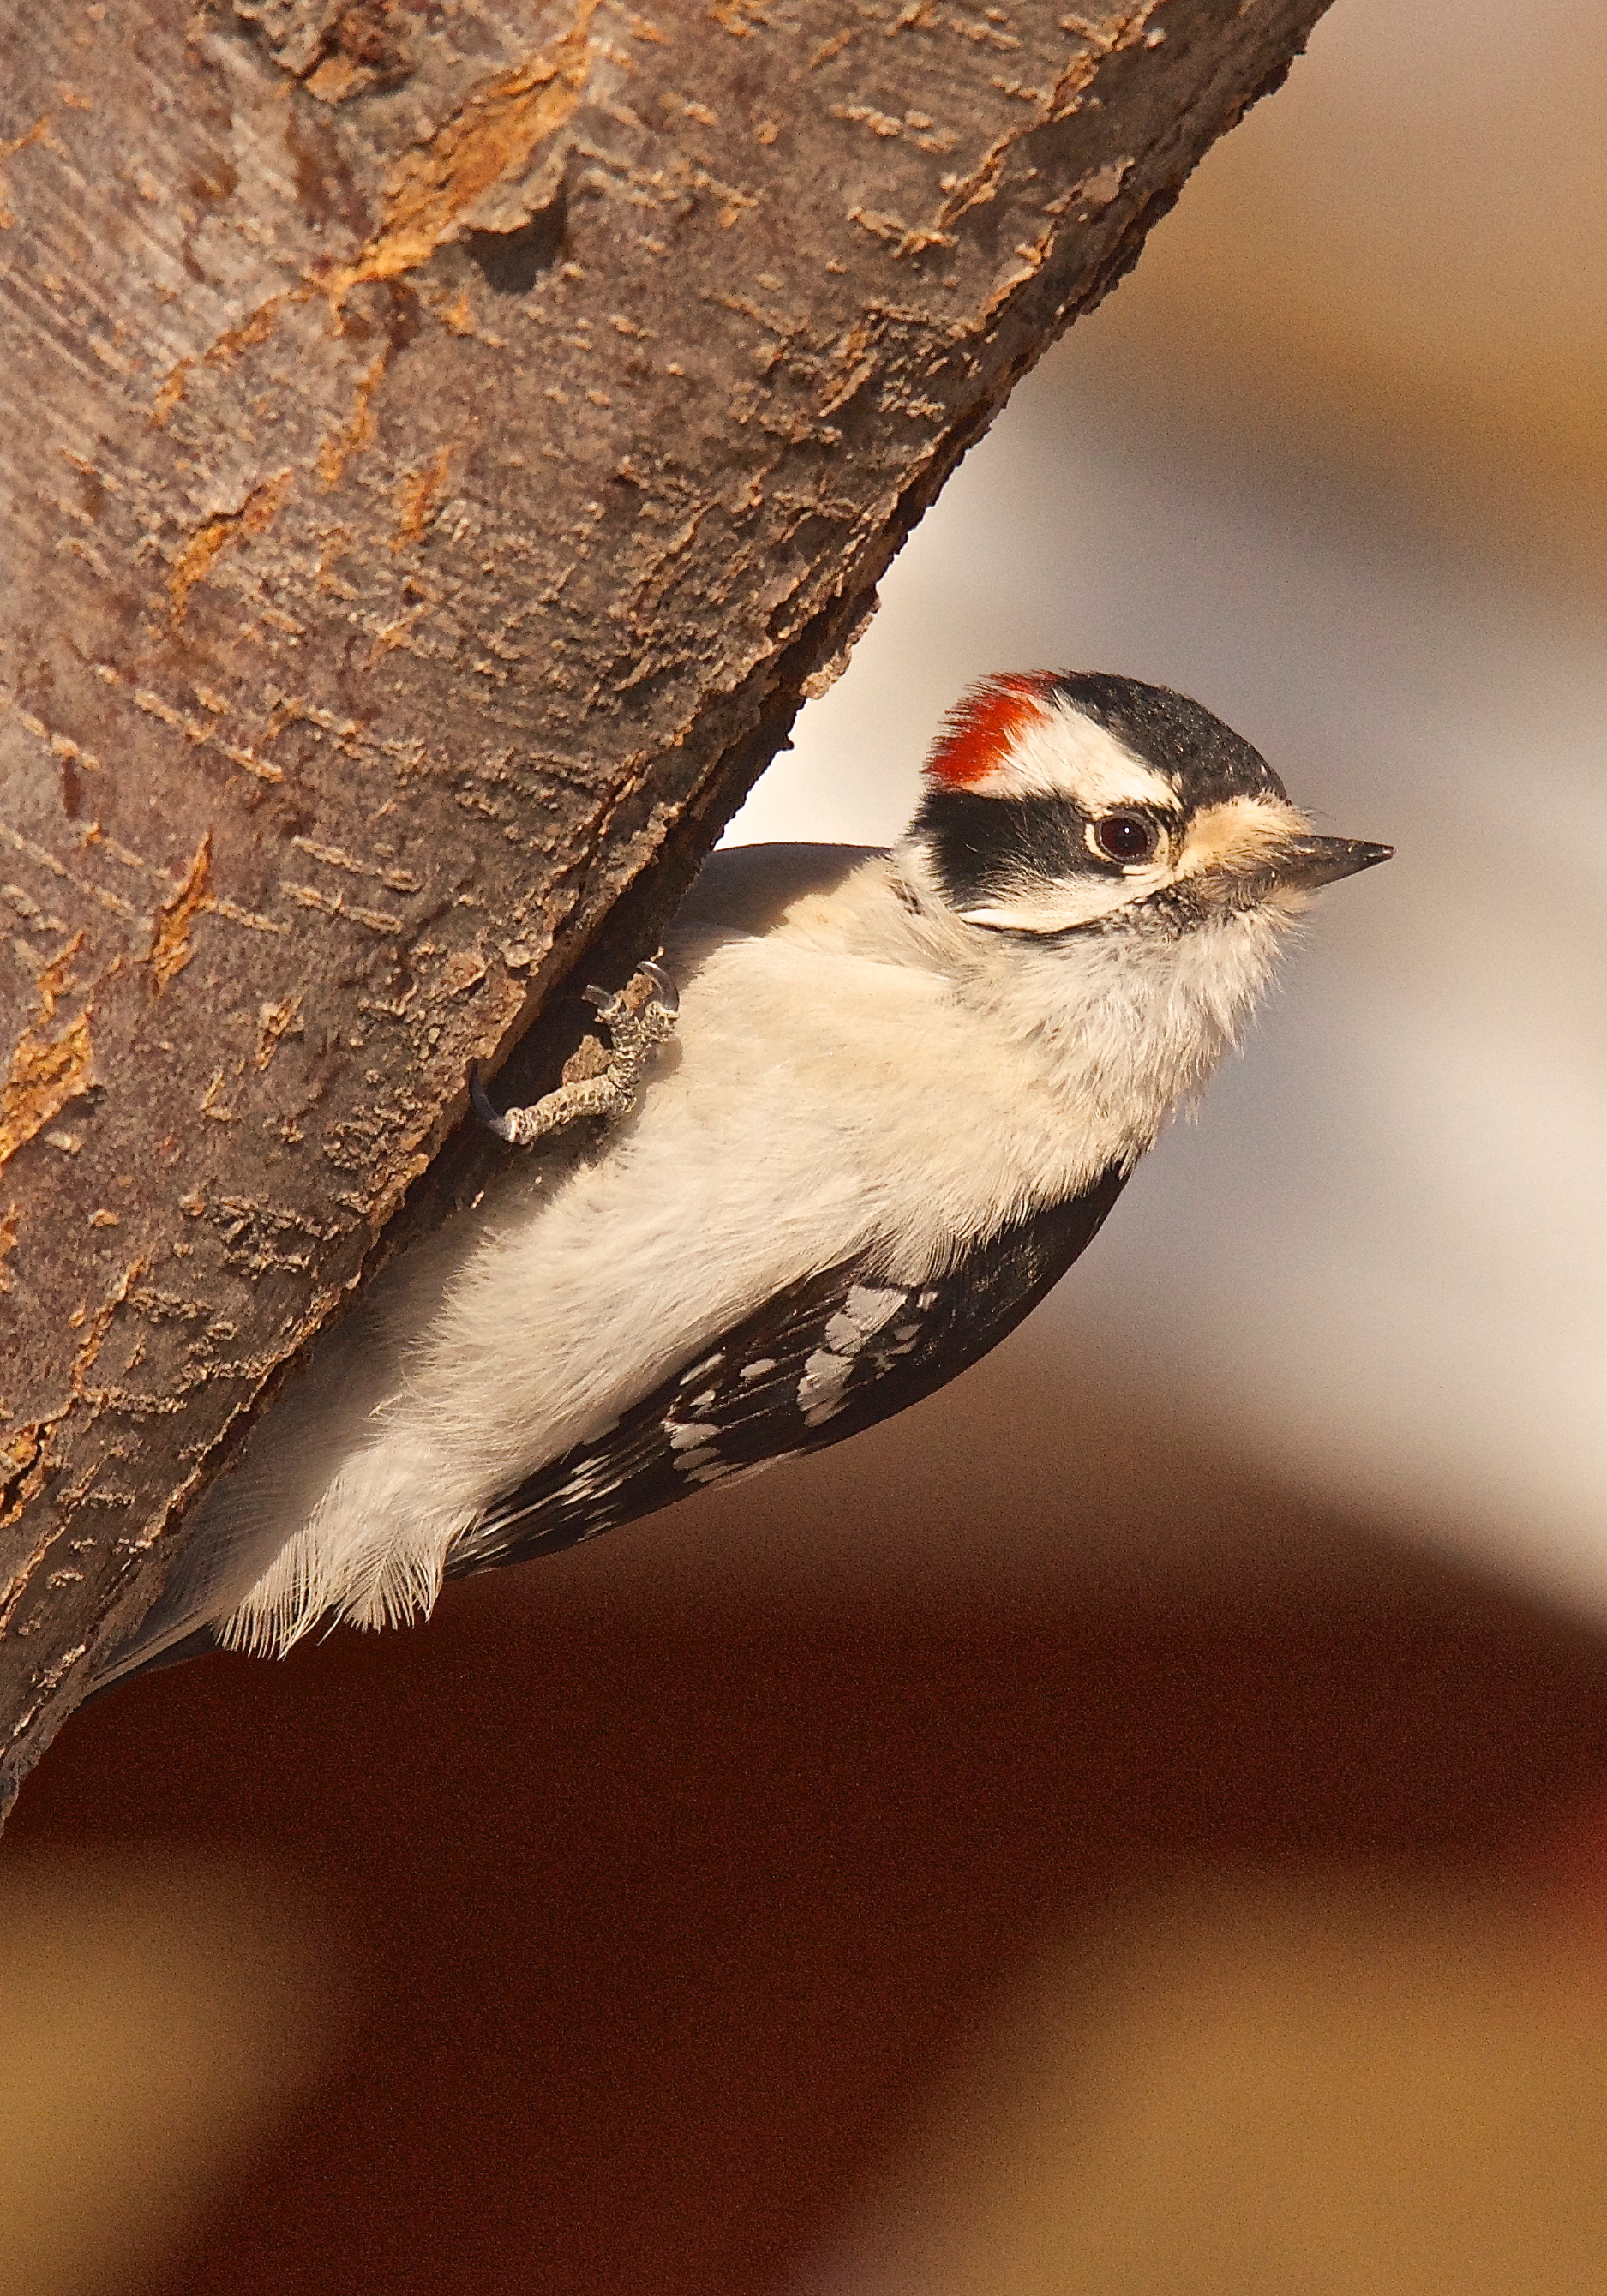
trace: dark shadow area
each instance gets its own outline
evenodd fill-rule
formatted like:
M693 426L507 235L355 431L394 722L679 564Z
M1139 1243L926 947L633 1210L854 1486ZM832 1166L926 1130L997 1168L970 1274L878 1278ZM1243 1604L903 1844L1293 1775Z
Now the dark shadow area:
M502 294L528 293L541 273L553 266L564 251L567 232L567 203L562 186L550 205L519 229L507 233L468 231L461 243L492 290Z

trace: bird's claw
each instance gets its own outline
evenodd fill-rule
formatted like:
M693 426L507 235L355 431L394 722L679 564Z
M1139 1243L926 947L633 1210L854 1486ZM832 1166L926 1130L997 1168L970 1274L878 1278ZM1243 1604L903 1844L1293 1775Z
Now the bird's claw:
M470 1061L467 1074L468 1089L472 1112L482 1125L501 1138L508 1139L507 1119L496 1107L486 1090L478 1061Z
M636 966L637 974L645 976L653 985L656 994L655 1000L668 1018L673 1019L678 1014L679 997L677 986L666 970L654 960L644 960Z
M586 1000L594 1005L605 1026L628 1014L633 1015L654 1006L671 1021L678 1014L679 998L677 987L667 971L654 960L644 960L637 964L625 990L611 992L590 983L581 991ZM642 978L651 983L652 996L632 999L630 991Z
M615 995L589 984L584 991L612 1045L601 1070L571 1078L533 1104L499 1112L485 1090L477 1063L471 1063L468 1078L471 1103L477 1119L501 1139L514 1145L528 1145L585 1116L615 1119L635 1105L641 1074L653 1050L673 1032L679 1000L675 981L660 965L651 960L639 964L626 988ZM589 1049L594 1058L601 1052L594 1040L588 1040ZM645 996L636 988L643 979L649 984Z

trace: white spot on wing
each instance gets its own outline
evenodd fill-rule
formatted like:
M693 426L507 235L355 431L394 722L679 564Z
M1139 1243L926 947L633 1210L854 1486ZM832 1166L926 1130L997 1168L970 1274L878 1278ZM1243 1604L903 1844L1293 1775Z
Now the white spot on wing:
M717 1438L719 1431L716 1425L707 1423L681 1423L667 1419L660 1423L673 1451L683 1452Z
M856 1285L850 1287L846 1299L846 1313L861 1333L867 1335L881 1328L904 1304L908 1295L903 1289L880 1289Z
M816 1350L808 1357L796 1394L797 1404L808 1418L812 1412L841 1408L841 1392L854 1368L850 1360L829 1351Z
M623 1480L622 1472L611 1470L606 1460L592 1459L582 1464L565 1479L558 1495L561 1501L587 1500L594 1499L619 1488Z
M724 1351L720 1350L701 1360L684 1372L677 1380L677 1387L686 1387L717 1368L725 1359Z
M759 1378L776 1369L776 1360L772 1358L758 1358L742 1367L738 1376L742 1382L750 1382Z

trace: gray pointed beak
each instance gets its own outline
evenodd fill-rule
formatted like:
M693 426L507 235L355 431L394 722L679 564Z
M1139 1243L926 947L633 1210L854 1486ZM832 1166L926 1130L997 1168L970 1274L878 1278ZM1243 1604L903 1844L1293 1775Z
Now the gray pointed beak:
M1359 873L1391 858L1395 849L1391 846L1354 840L1313 835L1292 840L1273 862L1272 873L1277 885L1310 890Z

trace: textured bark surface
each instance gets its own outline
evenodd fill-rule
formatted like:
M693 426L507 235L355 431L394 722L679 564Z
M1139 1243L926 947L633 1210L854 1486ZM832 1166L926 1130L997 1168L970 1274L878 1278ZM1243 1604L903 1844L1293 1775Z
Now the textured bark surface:
M890 554L1029 363L1121 272L1204 148L1285 70L1325 0L1149 0L1103 18L944 0L650 0L650 13L601 0L26 0L0 37L0 450L7 510L0 661L0 1742L14 1780L78 1696L87 1652L132 1623L159 1587L184 1505L283 1363L336 1305L463 1113L464 1063L512 1046L583 948L597 978L643 946L820 674L853 637ZM473 1176L478 1149L460 1139L406 1208L419 1221ZM532 1070L565 1049L557 1018L520 1055Z

